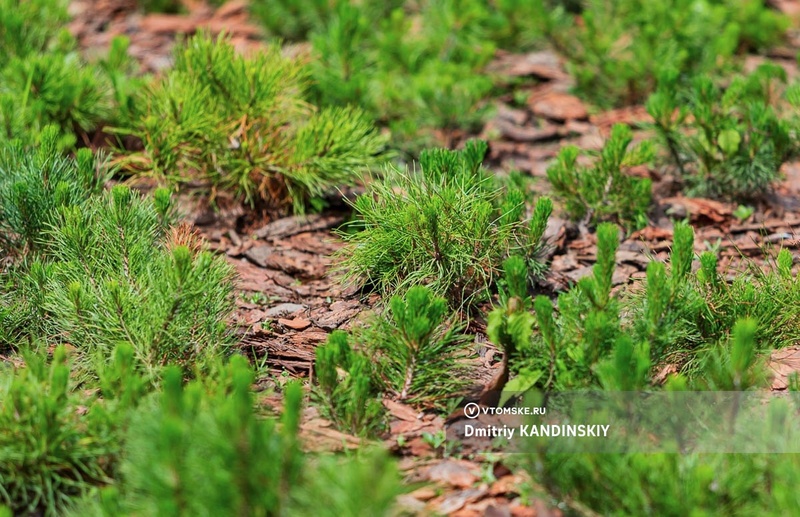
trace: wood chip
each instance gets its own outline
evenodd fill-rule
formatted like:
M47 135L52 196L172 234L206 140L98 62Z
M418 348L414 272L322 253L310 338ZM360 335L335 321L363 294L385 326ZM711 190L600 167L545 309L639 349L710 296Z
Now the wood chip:
M560 121L573 120L584 120L588 118L588 113L586 108L582 101L576 97L567 93L552 91L542 96L538 96L530 101L530 108L535 115L549 119Z
M278 323L286 327L296 330L303 330L311 326L311 322L307 319L303 318L296 318L291 320L282 318L278 319Z
M427 476L432 481L460 488L468 488L475 484L478 478L474 471L478 470L477 465L465 461L449 460L445 460L431 467L428 471Z
M772 377L771 389L775 391L786 390L789 386L790 377L794 374L800 375L800 345L795 345L782 349L773 351L770 356L768 362L768 367L771 371Z

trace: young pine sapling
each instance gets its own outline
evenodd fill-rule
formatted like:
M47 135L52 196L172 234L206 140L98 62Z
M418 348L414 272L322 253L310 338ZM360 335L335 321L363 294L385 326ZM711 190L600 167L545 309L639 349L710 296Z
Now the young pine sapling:
M649 140L630 148L633 136L627 125L617 124L612 129L611 135L592 166L585 167L578 163L580 151L575 145L562 148L555 163L546 170L548 178L558 196L563 199L568 217L584 224L595 224L606 221L616 222L630 230L640 228L646 224L651 201L651 181L646 178L638 178L627 173L628 168L649 162L654 155Z
M487 298L499 275L502 262L510 255L525 256L532 273L542 271L542 236L553 205L548 198L539 198L531 221L525 221L525 194L516 187L502 187L480 166L488 145L484 142L470 141L462 151L431 149L420 154L420 170L410 171L390 170L383 181L376 182L352 204L357 216L351 226L362 231L342 235L349 245L342 252L342 269L347 280L369 283L382 292L404 291L415 285L427 285L436 295L445 296L453 307L470 307Z

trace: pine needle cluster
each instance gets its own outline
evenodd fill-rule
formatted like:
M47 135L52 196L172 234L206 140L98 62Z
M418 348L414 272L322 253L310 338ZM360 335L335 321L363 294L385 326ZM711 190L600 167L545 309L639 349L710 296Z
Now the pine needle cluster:
M384 413L380 400L381 396L420 406L439 408L445 407L447 400L464 387L464 347L470 337L462 333L464 327L450 314L446 300L435 296L427 287L417 286L410 289L405 297L395 296L390 301L390 314L372 318L361 327L353 330L350 336L341 331L334 332L325 345L317 349L315 366L318 399L322 402L326 414L339 428L358 434L373 434L381 430ZM354 349L351 342L359 348Z
M540 450L534 460L536 470L546 486L560 497L575 497L580 504L599 512L620 512L631 515L643 513L676 514L688 512L724 513L738 515L761 514L779 515L794 496L781 487L771 490L763 490L763 478L779 470L784 476L797 473L800 465L793 455L723 454L704 455L702 459L696 454L555 454ZM677 375L668 380L665 389L672 392L683 392L688 388L701 390L742 391L763 385L764 371L758 356L757 325L755 320L744 318L734 324L729 338L724 338L709 352L704 355L703 375L689 383ZM618 344L611 360L597 366L601 380L607 373L615 382L602 384L606 389L629 391L647 386L648 357L630 346L630 338ZM782 401L772 401L763 419L752 422L752 432L771 433L773 425L782 430L793 409ZM728 431L728 422L735 422L740 406L735 402L721 405L727 410L721 414L720 407L688 408L690 412L708 411L708 422L719 422ZM640 380L639 384L620 382L624 368L628 370L630 380ZM634 444L646 443L651 436L633 435ZM602 491L590 490L599 481L607 488ZM631 497L631 487L635 487L637 496ZM714 490L707 490L709 483L714 483Z
M763 481L779 475L781 479L787 479L800 474L800 461L795 454L676 454L628 453L624 454L540 454L530 462L529 473L538 475L550 492L560 498L567 498L597 514L638 515L650 514L667 515L697 514L714 515L780 515L798 503L798 496L786 483L776 483L770 488ZM604 489L598 490L599 483Z
M773 269L765 271L755 266L726 282L717 270L717 258L708 251L699 257L700 267L694 274L694 233L690 225L675 225L673 247L669 263L654 261L648 265L646 280L635 288L616 296L611 294L619 229L605 222L598 227L598 258L592 276L581 279L576 286L559 296L556 308L548 297L540 295L531 301L520 287L524 276L524 262L510 258L505 265L506 294L489 317L488 335L508 354L511 370L516 376L506 387L506 392L520 392L536 387L547 390L594 386L625 391L641 389L651 384L651 367L672 363L697 388L745 390L764 381L756 355L760 350L785 346L796 341L800 335L800 292L792 272L792 256L788 250L780 250Z
M225 322L232 309L232 271L225 261L202 249L201 240L190 231L170 231L173 210L169 193L158 189L153 198L146 198L121 185L99 193L105 173L101 162L94 160L89 151L80 151L76 160L62 157L56 150L57 129L45 131L42 146L30 152L16 147L5 160L12 172L0 179L0 209L10 231L5 240L11 242L18 238L31 252L3 277L4 306L4 334L57 343L68 343L80 350L88 367L94 357L108 358L121 342L132 346L141 365L153 370L169 363L181 365L187 372L214 356L230 338Z
M354 201L355 219L351 226L361 231L341 234L348 244L342 255L342 267L347 279L367 283L384 293L407 290L414 285L427 285L436 295L445 296L454 307L465 307L486 299L498 276L503 260L514 253L525 256L533 276L544 268L538 257L543 245L541 241L552 206L548 198L539 198L530 219L526 221L525 192L512 185L503 187L481 167L481 163L487 147L484 142L470 141L462 151L432 149L421 153L419 170L409 171L389 170L384 180L372 183L367 192Z
M34 53L43 52L47 50L62 50L64 44L69 41L64 31L53 29L64 25L69 19L65 0L3 0L0 4L0 27L4 27L0 35L0 46L4 51L0 56L0 68L5 67L12 58L24 58Z
M694 76L708 75L733 68L746 52L765 50L780 42L789 26L789 20L768 7L760 0L620 0L612 2L601 0L584 2L575 13L546 1L538 0L539 12L535 18L539 23L540 29L556 50L567 58L569 71L576 81L577 91L593 102L604 107L636 104L645 100L656 88L659 78L665 70L675 70L682 82Z
M385 425L385 417L383 407L379 399L380 389L375 369L368 356L353 349L348 334L343 331L334 331L329 337L327 343L316 349L315 370L317 387L315 395L326 418L330 419L338 428L356 435L368 436L381 432Z
M90 63L81 58L76 49L78 43L63 26L68 21L67 2L60 0L1 0L0 5L0 143L18 138L27 143L34 139L47 125L56 125L60 130L59 147L70 150L79 140L86 145L90 140L90 135L103 124L117 119L122 84L136 82L132 79L120 80L120 72L132 65L125 55L127 43L123 37L114 40L109 58L99 63Z
M73 160L59 153L60 129L54 126L47 126L38 137L38 147L33 153L19 139L0 150L0 237L5 243L6 249L19 248L38 249L48 241L43 232L54 224L59 209L81 205L90 197L99 193L112 170L104 166L104 160L100 157L95 158L89 149L80 149Z
M451 315L446 299L434 296L427 287L417 286L410 289L405 297L395 296L390 300L391 319L381 319L358 336L359 340L367 343L374 360L385 392L394 399L419 405L441 407L446 403L446 399L464 387L464 348L471 338L463 333L463 326Z
M116 131L141 139L144 150L130 154L121 161L133 173L150 175L174 183L199 185L210 193L227 192L244 201L282 208L291 203L301 211L310 199L317 200L331 189L357 183L366 169L381 162L385 141L362 111L348 107L316 109L305 100L308 79L302 61L284 57L279 46L271 45L247 57L240 55L224 36L215 39L202 33L181 45L176 50L174 67L151 85L135 103L137 109L128 126Z
M51 250L48 256L33 261L27 273L20 278L21 294L32 301L32 312L47 337L71 342L89 355L98 354L107 358L117 343L130 343L142 364L155 369L170 363L180 365L188 371L202 367L205 358L213 357L230 338L224 321L232 309L232 270L224 261L198 249L198 239L190 237L187 243L165 238L165 228L152 201L143 199L124 187L118 186L83 206L62 211L57 227L50 231Z
M19 514L41 514L49 517L62 514L76 498L93 486L108 484L112 481L119 444L101 410L90 410L84 415L81 409L91 405L97 398L82 396L73 392L69 379L70 371L63 346L55 350L51 365L47 365L42 358L30 353L26 357L26 366L10 373L0 370L0 470L0 504Z
M132 417L125 444L130 452L121 468L123 481L119 503L124 513L149 514L204 513L214 508L218 514L234 515L251 514L275 515L288 505L289 499L287 489L296 484L301 473L301 454L297 440L302 392L300 386L294 384L287 387L281 428L275 419L259 420L254 412L251 388L253 374L243 357L234 357L220 377L219 384L206 394L207 387L199 380L184 387L182 370L171 367L165 371L163 392L144 403Z
M415 156L427 145L451 147L460 135L474 131L482 122L489 111L486 101L494 85L492 78L483 72L498 46L528 47L535 36L530 31L532 10L529 2L510 0L491 2L483 0L446 0L415 3L406 1L381 2L369 1L356 5L344 1L325 4L333 6L325 19L317 20L309 38L315 51L311 65L316 94L324 105L357 104L391 130L394 144ZM310 8L309 13L320 12Z
M123 447L117 484L87 496L74 507L73 514L94 516L202 514L226 515L363 515L364 508L371 515L389 515L390 503L400 491L399 477L394 463L382 452L368 450L347 458L315 457L300 449L300 425L303 388L295 382L285 386L283 410L280 418L263 418L257 413L252 388L255 375L244 357L235 356L213 377L184 384L180 368L170 367L164 371L162 391L145 397L130 415L130 422L122 438ZM366 491L367 486L380 489Z
M653 159L653 148L649 140L630 148L633 137L628 125L615 124L609 138L592 165L587 167L578 164L580 150L574 146L567 146L561 149L555 163L547 169L547 176L555 191L565 202L565 209L570 218L584 223L615 222L629 229L636 229L646 225L651 199L651 181L646 178L639 178L626 173L630 167L647 163Z
M268 2L252 2L249 6L250 13L257 21L261 23L270 35L291 41L302 41L307 40L312 32L320 30L330 24L341 6L351 4L346 0L277 0ZM392 0L386 1L366 0L358 4L358 9L368 12L371 18L379 20L389 15L394 10L403 6L406 0Z
M657 92L648 99L647 109L655 121L655 127L673 165L684 182L688 194L730 199L745 200L764 194L780 176L779 168L797 149L792 140L793 122L779 116L780 103L792 102L796 105L797 95L788 95L786 100L780 99L780 91L786 83L786 72L778 65L764 64L749 75L735 77L724 91L708 77L697 77L689 88L679 88L675 74L664 74Z
M25 354L25 366L12 371L0 369L0 505L20 514L103 516L171 514L258 515L308 514L318 510L321 490L326 491L326 515L360 515L358 503L375 515L387 515L394 497L401 492L398 469L383 451L369 451L346 458L316 458L302 453L299 442L302 388L294 382L285 387L282 418L262 418L257 413L251 387L255 376L246 359L238 355L214 370L214 375L184 384L184 370L172 365L163 370L161 391L148 393L150 386L137 368L132 347L119 345L113 361L101 371L100 390L76 389L64 345L56 347L49 365L42 354ZM363 492L377 480L380 490Z

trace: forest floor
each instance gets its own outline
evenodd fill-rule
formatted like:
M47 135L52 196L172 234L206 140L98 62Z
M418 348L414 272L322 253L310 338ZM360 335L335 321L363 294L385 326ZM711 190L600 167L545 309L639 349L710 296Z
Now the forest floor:
M212 250L225 255L238 273L236 324L240 331L242 352L266 367L258 387L266 391L290 378L309 378L316 348L334 329L345 329L374 308L378 298L342 284L331 272L334 252L342 246L333 230L350 217L344 206L319 214L273 219L236 207L212 211L203 200L185 198L186 217L208 241ZM495 114L479 135L457 135L456 141L475 136L489 140L489 165L498 170L516 169L533 176L538 193L547 193L546 168L562 146L573 143L584 149L599 149L614 123L637 125L649 119L643 106L596 113L569 92L572 84L560 58L550 50L521 54L498 54L489 71L513 79L526 79L525 103L519 93L495 99ZM616 289L625 289L643 277L651 258L665 259L672 243L672 219L688 219L696 231L696 252L717 249L721 267L736 270L745 258L763 262L783 247L795 251L800 247L800 161L783 165L784 181L744 219L735 216L738 205L678 195L674 179L655 168L640 167L636 172L653 180L654 205L650 225L626 238L617 251ZM446 455L423 436L444 432L445 419L389 400L385 402L393 420L385 443L398 454L408 482L423 486L403 498L402 505L414 513L435 512L454 515L537 516L561 515L544 500L529 508L519 505L520 487L531 483L493 457L461 451L458 455ZM213 33L228 32L237 48L243 51L259 46L260 29L248 20L244 1L232 0L215 10L202 2L187 1L188 15L140 14L131 0L72 0L70 11L74 19L70 27L87 54L105 52L112 37L123 34L131 39L130 51L146 72L156 73L170 66L172 48L177 38L205 29ZM594 234L558 216L557 210L546 229L551 267L541 286L544 292L556 293L590 273L597 253ZM475 336L471 373L475 393L480 393L500 372L501 354L484 336L485 323L477 318L468 327ZM309 449L328 450L359 446L359 439L339 433L311 407L307 408L302 429ZM745 69L752 69L767 59L784 66L790 79L799 76L796 58L800 44L800 36L765 57L749 56ZM785 374L798 351L783 349L774 359L775 389L785 388ZM782 1L776 5L790 14L800 12L800 2ZM280 397L266 397L264 403L279 411ZM635 131L637 140L648 136L644 130Z

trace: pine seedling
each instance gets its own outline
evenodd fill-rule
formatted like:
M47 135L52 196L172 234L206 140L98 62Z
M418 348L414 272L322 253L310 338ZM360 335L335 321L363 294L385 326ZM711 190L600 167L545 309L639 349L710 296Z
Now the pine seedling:
M21 141L17 141L0 151L0 239L7 242L9 246L32 250L41 248L47 240L44 235L45 229L56 223L56 217L60 208L80 206L90 197L100 192L112 171L105 167L103 158L93 156L89 149L79 149L74 159L58 154L60 131L54 126L47 126L39 136L38 147L35 151L26 150Z
M334 14L325 28L312 34L311 41L316 57L309 65L311 74L315 81L314 92L323 105L342 105L362 103L364 108L368 109L367 97L370 93L370 69L378 65L370 48L373 43L372 21L362 6L352 5L348 2L339 2Z
M52 364L48 366L41 357L29 353L25 358L26 366L12 373L0 372L0 471L0 502L20 514L37 513L48 516L60 515L72 502L93 487L110 483L115 459L118 453L117 437L111 434L104 418L95 418L98 412L92 405L92 400L83 400L70 392L69 371L64 347L57 347L53 355ZM80 405L90 408L85 416L79 410Z
M363 328L354 329L350 340L345 332L333 332L326 345L317 349L315 367L319 398L327 414L339 427L355 434L371 434L382 427L383 412L378 396L382 394L408 403L440 408L444 407L446 398L452 396L465 386L463 358L463 348L469 337L461 333L462 328L449 313L447 302L443 298L435 297L429 289L416 285L404 297L396 296L389 302L391 315L372 318ZM361 347L356 351L348 344L352 340Z
M618 227L604 222L598 229L598 257L593 276L582 280L576 287L559 297L557 314L550 299L542 295L531 301L527 294L527 285L520 280L524 277L524 261L513 257L505 262L506 272L505 279L501 286L501 305L493 310L488 319L487 333L492 341L503 347L510 371L517 375L506 384L501 400L534 387L539 387L546 390L573 387L593 382L597 363L608 356L622 332L622 324L619 316L618 301L611 297L612 278L615 267L615 255L618 244ZM533 334L533 323L538 327L538 334ZM535 317L528 311L533 306ZM522 295L508 296L516 291Z
M395 498L408 490L400 483L401 478L396 463L385 450L377 448L370 448L340 457L329 455L321 456L313 460L313 474L305 477L305 482L297 491L298 505L292 507L296 515L313 515L321 517L360 517L365 516L388 517L396 514Z
M618 244L618 227L609 223L603 223L598 228L597 260L592 277L582 279L575 288L559 296L557 316L550 298L539 295L534 301L535 316L539 332L534 337L531 352L521 359L521 369L527 369L530 378L535 378L537 384L545 389L573 387L593 382L595 365L607 356L621 332L621 323L619 315L619 302L611 297L612 279L615 267L615 255Z
M450 313L447 302L444 298L437 297L426 287L414 286L403 297L395 296L390 300L391 319L380 320L360 336L377 362L379 376L387 392L398 400L411 403L442 407L446 399L465 387L463 357L463 348L470 337L461 333L463 328Z
M451 147L457 142L456 136L478 132L490 111L490 106L482 101L487 98L492 88L492 81L487 77L476 73L473 67L455 63L443 64L431 61L428 66L412 77L408 88L417 95L409 100L411 104L421 106L419 113L419 123L426 127L441 131L444 136L442 146Z
M357 233L341 234L349 245L341 252L344 280L366 282L384 293L406 290L415 285L428 285L436 295L445 296L453 307L468 307L486 299L499 274L502 261L510 255L521 254L529 256L529 263L542 263L538 257L541 235L539 231L549 213L549 203L541 201L530 230L522 220L522 196L512 191L505 194L480 166L487 147L484 142L470 141L462 152L439 149L427 150L420 155L421 170L407 171L390 170L383 181L373 183L367 192L352 203L357 216L351 225L362 230Z
M695 78L690 88L682 88L668 76L648 102L648 110L655 120L655 127L669 152L670 161L677 167L688 194L739 200L746 200L764 194L779 177L779 168L795 151L790 137L791 123L778 116L775 105L778 87L787 80L785 71L777 65L763 65L749 75L735 77L724 91L708 77Z
M54 28L62 27L70 20L66 7L66 2L62 0L1 0L0 5L0 69L4 68L9 60L16 58L25 58L32 54L42 53L46 51L65 51L71 42L66 29L54 30Z
M630 230L646 225L651 199L651 183L649 179L634 177L625 172L627 168L649 162L654 155L649 140L630 148L633 138L630 128L619 123L613 127L611 135L594 164L588 168L578 164L579 150L574 145L562 148L555 163L548 168L547 175L556 193L565 203L565 209L569 217L584 224L597 224L604 221L616 222Z
M291 501L290 492L299 482L303 466L297 439L302 388L296 384L287 385L280 428L275 419L258 419L254 413L251 386L253 374L244 358L233 356L216 387L206 387L199 380L182 387L182 372L178 367L165 370L163 392L159 399L150 399L133 416L127 437L120 489L120 505L125 513L155 515L198 514L232 515L279 515L286 511Z
M485 100L492 88L492 80L481 71L492 57L495 47L492 29L504 24L497 10L488 8L483 2L447 1L427 2L408 10L408 2L366 2L355 7L345 2L338 2L330 22L314 31L311 38L318 61L312 65L312 76L317 84L317 93L322 103L339 105L348 102L358 105L391 129L393 144L414 156L426 146L434 144L452 147L464 132L470 132L480 125L488 111Z
M753 319L742 319L737 321L732 330L732 337L729 343L721 342L703 356L702 375L698 381L698 385L705 389L720 391L736 392L733 399L727 418L730 431L734 431L737 417L740 409L741 399L739 392L752 389L764 384L765 378L764 369L756 353L758 345L756 340L757 324Z
M138 367L135 354L135 350L130 343L120 343L114 350L110 361L100 358L95 368L98 373L98 383L103 400L112 402L113 406L109 411L121 412L131 408L135 408L147 393L153 384L152 380L143 375Z
M720 391L746 391L761 384L765 378L756 353L758 347L756 339L757 325L753 319L743 319L736 322L732 330L732 337L729 342L722 342L708 352L704 362L700 384L706 384L708 388Z
M509 398L533 387L542 375L541 371L523 366L519 358L531 353L531 339L535 320L530 311L533 303L528 292L528 271L525 260L518 256L512 256L503 262L503 278L498 281L499 303L488 315L486 333L490 340L503 350L503 368L505 376L510 376L513 369L514 377L506 382L498 402L502 406Z
M3 85L0 89L0 125L3 129L1 136L5 139L19 138L26 140L36 136L48 124L57 124L63 136L62 148L72 147L75 143L73 134L83 138L83 143L89 143L87 135L112 117L113 105L106 79L97 68L83 63L77 53L48 53L11 59L2 72Z
M69 18L64 0L34 0L30 1L4 0L0 4L0 88L0 141L21 140L26 144L35 139L46 125L57 125L60 129L59 145L61 149L72 149L78 140L85 145L90 143L89 135L103 123L116 118L114 97L110 94L111 76L123 72L85 62L76 50L76 41L64 27Z
M706 298L696 284L695 277L691 274L694 255L694 230L686 223L676 223L673 232L673 245L670 257L670 266L669 271L665 264L654 261L648 264L644 292L635 294L625 301L626 310L632 313L632 326L636 341L650 343L653 361L658 361L671 354L695 348L704 340L703 336L708 332L707 323L713 321ZM706 270L713 269L716 276L716 259L713 255L706 259Z
M109 125L118 125L129 126L136 111L137 92L146 86L146 77L138 76L139 64L129 55L130 40L124 36L116 36L110 42L108 54L104 57L98 60L96 64L105 78L109 81L113 96L114 105L117 109L115 116L108 120Z
M325 416L331 420L339 429L358 435L372 435L382 430L384 417L383 407L378 397L380 391L375 379L374 366L364 354L354 351L349 343L348 335L342 331L333 331L326 344L316 349L315 370L317 385L316 395Z
M770 271L754 264L727 282L717 270L717 257L709 251L699 256L700 268L692 275L692 263L694 256L693 231L687 224L680 223L675 226L670 268L655 262L648 265L646 286L626 298L623 303L635 340L650 343L653 363L667 360L680 363L685 370L696 370L701 364L701 352L711 346L715 346L721 337L728 336L738 320L750 318L757 322L756 341L763 346L780 347L796 341L798 333L798 312L794 307L798 298L798 290L790 269L792 261L789 252L779 252L774 271Z
M213 192L226 192L240 200L273 208L283 208L290 203L300 212L310 200L319 201L328 190L357 183L366 169L383 161L384 140L364 113L355 108L327 108L316 110L304 100L307 87L306 69L300 61L284 57L278 45L271 45L248 57L237 54L231 42L223 37L216 39L202 33L177 48L174 69L151 85L140 102L133 125L116 131L140 138L145 149L121 160L132 173L145 174L179 184L202 182Z
M611 298L611 289L613 282L613 276L616 266L616 251L619 245L618 226L608 223L604 223L597 228L597 261L593 268L593 277L581 279L578 284L580 291L588 300L591 308L582 319L583 327L583 339L584 359L589 364L593 364L607 353L611 348L619 332L619 311L617 301Z
M93 515L99 517L134 514L139 515L326 515L337 516L390 515L395 497L404 491L395 462L382 450L361 450L343 456L302 454L298 440L302 388L296 383L289 384L285 390L284 413L279 423L275 418L259 419L254 410L250 387L253 377L244 360L235 367L227 366L215 385L180 387L177 369L165 377L170 383L177 381L160 400L147 399L147 405L136 412L128 436L119 483L77 503L71 515Z
M498 282L499 298L499 306L491 311L487 319L487 335L491 341L501 347L505 356L511 361L519 354L529 350L532 331L534 320L533 315L529 312L533 305L528 290L528 272L524 259L518 256L511 256L503 262L503 278Z
M99 357L108 359L119 343L126 343L133 347L139 364L152 374L168 363L180 364L187 373L204 367L231 339L225 321L232 308L232 270L223 260L203 250L199 238L190 232L174 232L168 238L165 217L170 209L165 193L158 193L153 200L143 198L124 186L116 186L109 191L84 201L80 206L61 206L51 218L52 225L43 235L43 250L27 266L18 268L11 279L17 287L13 295L20 311L28 311L30 337L72 343L81 353L80 365L92 371Z
M694 256L694 252L693 248L694 242L694 232L692 227L687 224L676 224L674 228L673 237L673 248L671 256L673 286L674 286L687 280L691 271L692 263Z
M646 272L647 289L646 294L646 300L647 304L645 312L646 320L647 324L653 329L659 328L666 306L669 302L671 297L671 290L667 280L666 268L664 263L653 261L648 264ZM716 267L716 260L713 265Z
M665 70L673 70L681 80L732 68L748 50L764 50L781 41L790 21L758 0L672 0L653 2L638 0L618 0L614 2L596 1L582 3L581 8L570 12L562 7L550 7L546 1L537 1L540 14L536 18L543 33L555 48L568 59L567 67L575 79L577 91L596 104L605 107L635 104L641 102L655 89L658 79Z
M684 163L689 158L684 155L682 129L690 112L679 95L678 74L676 70L667 69L663 71L658 81L658 89L648 97L645 105L648 113L654 121L651 127L655 130L659 141L668 151L669 157L681 176L687 175Z
M332 16L334 10L337 6L346 2L326 0L278 0L276 1L257 1L249 4L249 11L252 16L265 27L270 34L291 41L304 41L312 29L325 26Z
M619 245L618 228L612 224L606 223L599 226L597 230L597 261L593 267L593 276L578 283L581 289L588 297L595 308L602 310L608 306L611 300L610 294L613 281L613 274L616 268L616 252Z
M648 343L635 344L629 336L622 335L616 340L610 357L597 365L597 376L602 387L606 390L629 392L638 391L648 386L649 382L649 374L651 365L650 358L650 349Z

